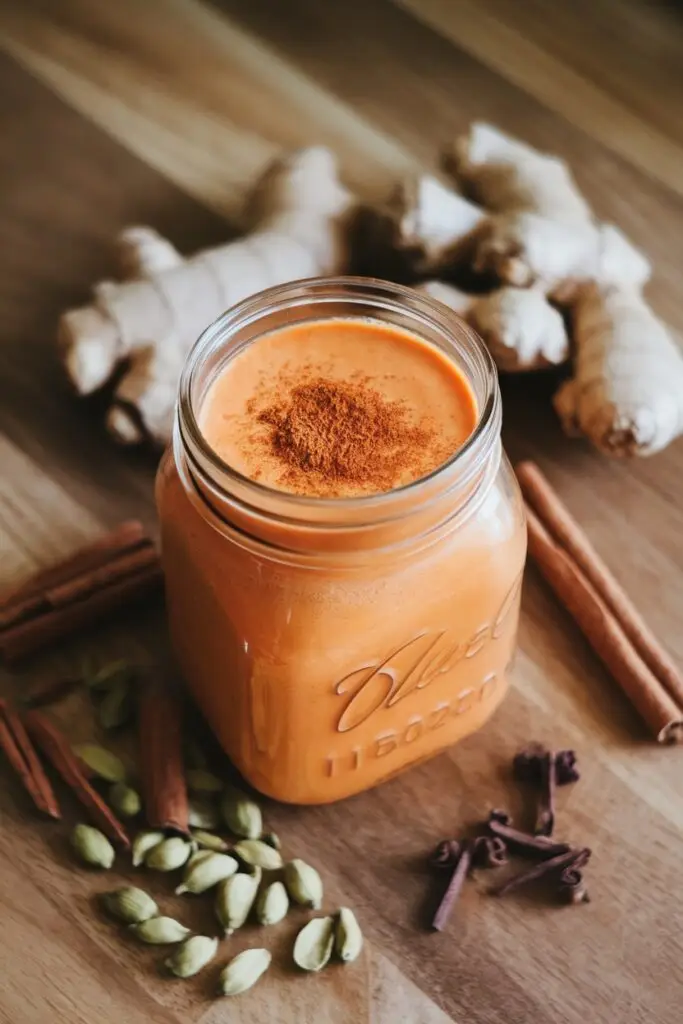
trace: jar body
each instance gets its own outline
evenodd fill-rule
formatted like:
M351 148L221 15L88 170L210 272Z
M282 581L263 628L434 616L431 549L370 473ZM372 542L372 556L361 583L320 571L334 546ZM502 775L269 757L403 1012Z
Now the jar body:
M484 492L462 520L399 546L401 551L365 550L341 557L294 558L249 537L207 506L189 482L179 451L166 453L156 481L170 628L179 665L201 709L237 768L257 789L282 801L325 804L369 787L434 754L480 728L498 706L508 687L507 671L514 652L526 535L523 512L516 482L498 442L489 456L493 470Z

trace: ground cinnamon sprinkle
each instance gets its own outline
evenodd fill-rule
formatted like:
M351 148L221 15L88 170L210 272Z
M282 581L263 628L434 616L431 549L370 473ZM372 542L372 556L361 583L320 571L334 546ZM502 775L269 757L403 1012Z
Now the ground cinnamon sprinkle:
M328 485L352 486L381 491L389 490L401 480L418 476L426 465L428 454L430 466L434 464L432 449L437 439L435 430L427 424L410 424L407 408L401 403L387 399L363 380L343 381L317 377L293 386L285 398L262 409L258 415L258 422L270 428L263 440L270 453L280 460L290 483L303 475Z

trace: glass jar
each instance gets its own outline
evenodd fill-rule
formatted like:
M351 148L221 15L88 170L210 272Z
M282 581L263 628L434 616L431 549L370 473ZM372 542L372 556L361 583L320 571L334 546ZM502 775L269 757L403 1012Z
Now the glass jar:
M402 286L366 279L343 278L300 282L264 291L233 308L203 333L190 355L182 376L173 441L160 466L157 488L170 632L180 667L197 702L233 762L250 783L273 798L296 803L325 803L351 795L431 756L482 726L500 703L507 689L507 670L514 652L526 534L520 494L500 442L501 402L495 369L489 354L474 332L444 305ZM479 419L473 434L449 461L424 478L387 493L340 499L309 498L268 488L233 471L207 446L196 418L207 388L228 360L267 332L289 324L328 317L359 317L397 325L446 353L467 376L477 397Z

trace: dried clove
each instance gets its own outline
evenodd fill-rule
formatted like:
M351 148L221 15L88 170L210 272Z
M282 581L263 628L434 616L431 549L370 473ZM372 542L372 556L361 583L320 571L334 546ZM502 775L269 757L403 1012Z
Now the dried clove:
M472 863L474 842L466 841L459 843L454 840L447 840L439 844L432 858L432 863L436 866L444 868L453 869L450 880L432 921L432 929L439 931L443 931L453 908L458 898Z
M579 850L574 849L536 864L524 871L507 880L503 885L495 889L491 890L492 894L500 896L534 881L551 876L559 872L561 879L566 869L570 867L577 869L583 866L590 857L591 851L587 848Z
M515 828L510 824L511 820L509 815L504 810L491 810L487 824L488 828L493 835L501 839L511 849L522 854L531 855L538 859L548 859L567 852L571 849L568 844L557 842L546 836L524 832Z
M554 798L556 785L564 785L577 780L579 775L576 765L576 756L573 750L564 750L556 753L547 750L538 744L533 744L516 755L513 761L513 773L517 779L534 784L540 790L535 833L539 835L551 836L554 828L555 816Z

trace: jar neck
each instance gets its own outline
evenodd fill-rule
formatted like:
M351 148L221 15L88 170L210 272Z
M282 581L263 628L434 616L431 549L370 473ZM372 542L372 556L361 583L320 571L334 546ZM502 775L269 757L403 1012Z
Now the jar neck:
M259 543L286 551L305 553L395 548L421 537L425 542L468 517L481 500L495 474L500 456L501 401L495 368L486 348L469 326L443 304L405 287L370 279L340 278L297 282L265 291L234 307L203 333L190 354L182 376L174 434L174 454L180 477L191 500L216 529L233 532L246 543ZM475 429L460 449L429 475L392 491L352 498L316 498L276 490L245 477L222 461L206 442L198 426L198 413L210 384L229 360L264 334L294 323L340 317L369 319L403 328L439 349L461 370L473 388L479 413Z

